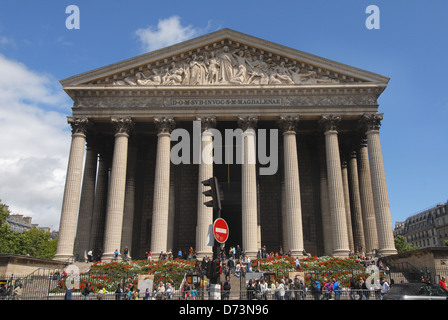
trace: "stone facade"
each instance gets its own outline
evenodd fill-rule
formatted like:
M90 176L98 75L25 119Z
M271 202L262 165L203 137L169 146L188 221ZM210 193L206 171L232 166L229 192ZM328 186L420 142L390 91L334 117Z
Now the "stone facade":
M439 204L429 209L423 211L406 219L404 222L397 222L394 231L395 236L400 235L404 236L407 242L408 243L420 248L446 246L445 242L448 240L448 202L443 204Z
M252 258L263 245L273 252L292 250L293 255L301 255L304 250L313 254L347 256L350 251L379 252L386 256L395 252L379 134L382 117L378 112L377 99L387 86L388 78L226 29L60 81L74 102L73 115L68 119L74 130L61 218L60 235L56 258L63 260L76 253L82 260L89 249L101 253L104 259L111 259L116 248L122 252L127 245L133 258L143 258L150 250L156 258L160 252L196 249L199 256L213 254L207 239L209 227L213 220L212 212L205 206L201 181L214 175L218 178L223 195L222 217L228 221L230 234L226 247L239 245ZM232 165L225 159L218 160L216 147L226 148L216 142L229 130L242 133L235 140ZM187 161L174 163L172 153L182 131L192 138L181 143L191 147L191 154L175 155ZM260 155L261 141L278 160L273 171L266 174L271 168ZM195 161L198 151L208 152L213 144L214 150L213 164ZM240 149L244 157L242 164L236 156Z

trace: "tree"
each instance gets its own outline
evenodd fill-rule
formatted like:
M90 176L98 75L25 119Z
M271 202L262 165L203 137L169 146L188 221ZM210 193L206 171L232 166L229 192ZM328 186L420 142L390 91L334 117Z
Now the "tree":
M52 259L56 253L57 239L50 239L50 234L44 230L35 227L22 233L11 232L8 224L6 220L9 217L10 213L7 206L0 202L0 254L12 254L25 255L42 258Z
M417 247L406 242L406 240L404 236L398 235L394 240L396 249L398 253L402 253L419 249L419 247Z

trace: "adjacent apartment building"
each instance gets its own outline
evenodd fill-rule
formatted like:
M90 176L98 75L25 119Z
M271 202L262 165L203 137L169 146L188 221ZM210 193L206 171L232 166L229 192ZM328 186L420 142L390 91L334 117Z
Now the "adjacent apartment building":
M423 211L406 219L404 222L399 222L395 223L394 236L403 235L408 243L421 248L431 247L445 246L445 243L448 239L448 200L446 203L437 205L429 209Z

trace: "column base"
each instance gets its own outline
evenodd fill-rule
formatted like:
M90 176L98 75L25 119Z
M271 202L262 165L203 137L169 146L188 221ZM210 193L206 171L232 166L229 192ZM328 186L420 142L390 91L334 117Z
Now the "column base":
M116 259L114 253L104 253L101 258L102 261L115 261L119 262L123 261L121 254L120 253Z
M65 262L67 262L75 257L74 256L73 254L56 254L53 259L54 260Z
M381 257L386 256L393 255L397 254L397 250L394 248L391 248L387 249L380 249L378 253L379 256Z
M332 254L333 257L340 257L342 258L349 257L350 250L346 249L340 249L338 250L334 250Z
M308 256L304 256L303 253L304 249L291 249L291 256L294 257L306 257Z
M196 257L199 260L201 260L206 256L210 258L214 257L213 256L213 251L208 251L210 252L203 251L205 252L197 252Z

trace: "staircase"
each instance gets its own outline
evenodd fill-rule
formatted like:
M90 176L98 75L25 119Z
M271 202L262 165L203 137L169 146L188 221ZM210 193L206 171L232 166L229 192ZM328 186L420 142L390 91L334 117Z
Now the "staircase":
M230 293L229 300L240 300L241 284L241 279L231 274L230 277L230 282L231 288ZM220 280L223 285L226 280L226 276L223 274L221 274L221 276Z

